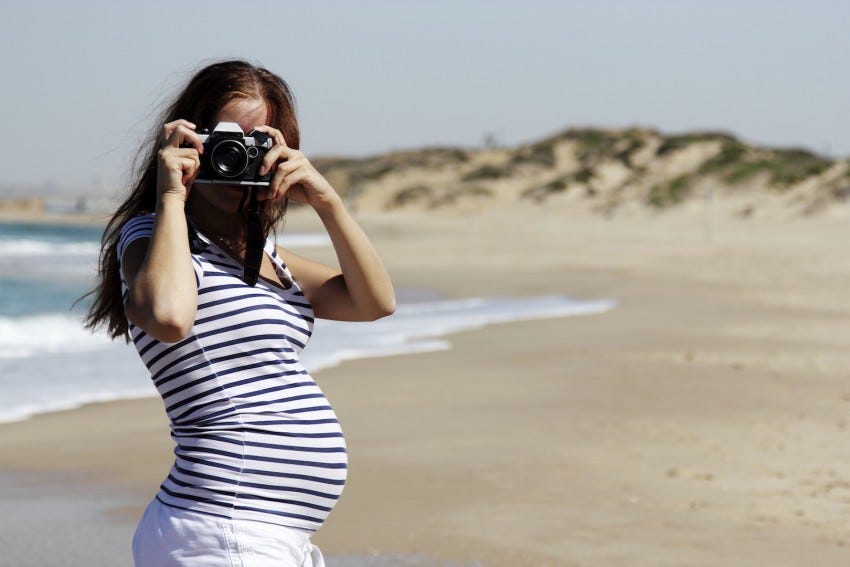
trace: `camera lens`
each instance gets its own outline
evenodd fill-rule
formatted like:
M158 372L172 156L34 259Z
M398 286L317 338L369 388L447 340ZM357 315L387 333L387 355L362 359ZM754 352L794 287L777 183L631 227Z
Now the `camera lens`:
M222 177L231 178L240 176L248 166L248 156L244 145L234 140L224 140L215 146L212 151L210 157L210 163L215 171Z

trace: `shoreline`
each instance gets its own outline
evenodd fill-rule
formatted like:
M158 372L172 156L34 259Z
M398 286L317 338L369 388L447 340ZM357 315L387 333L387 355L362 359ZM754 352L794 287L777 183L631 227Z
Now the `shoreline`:
M850 452L845 446L847 401L846 370L850 362L845 283L850 275L850 256L843 250L850 227L824 219L788 222L716 223L713 240L705 240L696 217L665 218L653 223L540 213L477 216L360 215L398 286L434 290L446 297L563 294L585 297L617 297L620 307L603 315L505 323L450 335L452 350L350 361L318 372L316 378L337 411L348 441L351 463L349 481L341 501L315 539L326 555L404 553L486 565L732 565L843 565L846 561ZM0 426L2 470L78 471L96 485L119 487L138 498L138 506L116 511L131 524L171 465L170 439L159 399L104 403ZM301 230L317 221L293 216L286 225ZM330 250L312 249L309 256L325 262Z
M407 355L451 349L451 335L493 325L560 317L584 317L602 314L616 308L616 301L608 299L589 300L554 296L523 298L500 297L496 298L480 297L446 300L424 291L409 291L403 288L396 290L398 309L392 319L359 327L355 324L318 321L314 330L317 338L301 357L303 365L313 375L349 361ZM15 424L41 415L76 410L92 404L159 397L133 347L98 336L96 345L64 351L58 350L35 357L31 354L18 358L4 358L0 367L16 375L23 366L34 372L42 371L51 388L51 400L42 400L38 391L20 384L8 401L0 401L0 424ZM122 377L118 380L102 379L92 383L88 377L92 371ZM77 375L58 374L57 365L78 367ZM15 328L13 319L0 322L9 325L2 330L7 335L21 330L20 323ZM80 323L73 317L63 322L74 332ZM15 381L5 385L11 389Z

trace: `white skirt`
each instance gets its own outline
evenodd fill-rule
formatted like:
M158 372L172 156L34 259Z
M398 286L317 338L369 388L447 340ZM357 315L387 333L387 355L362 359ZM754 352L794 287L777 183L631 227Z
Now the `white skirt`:
M133 540L133 554L136 567L324 567L323 555L310 541L310 532L249 520L233 520L166 506L155 498L148 506L135 532Z

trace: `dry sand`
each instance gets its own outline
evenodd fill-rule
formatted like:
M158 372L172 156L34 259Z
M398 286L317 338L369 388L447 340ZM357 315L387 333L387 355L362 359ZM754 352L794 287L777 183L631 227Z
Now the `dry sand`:
M850 443L847 438L850 403L850 340L846 283L850 277L850 220L843 213L806 220L715 220L710 239L697 212L611 220L543 209L512 212L363 214L362 221L384 257L398 287L436 290L450 296L567 294L585 298L617 298L620 307L607 314L504 324L452 336L450 351L349 362L316 375L337 411L349 441L351 476L341 502L315 540L327 555L346 553L419 553L447 560L488 565L649 565L846 565L850 556ZM120 507L113 516L133 522L170 466L170 440L159 399L93 405L0 427L0 468L30 475L35 471L133 494L138 504ZM288 229L317 226L310 216L294 213ZM329 251L304 251L328 261Z

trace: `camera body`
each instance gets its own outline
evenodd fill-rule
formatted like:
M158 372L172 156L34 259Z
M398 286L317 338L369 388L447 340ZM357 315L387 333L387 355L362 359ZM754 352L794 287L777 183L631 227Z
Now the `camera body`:
M274 142L269 135L264 132L253 130L246 135L237 123L230 122L220 122L210 132L207 128L199 130L198 134L204 146L204 151L200 156L200 167L195 183L204 183L248 186L269 186L272 170L264 176L259 176L259 169L266 154L272 147Z

